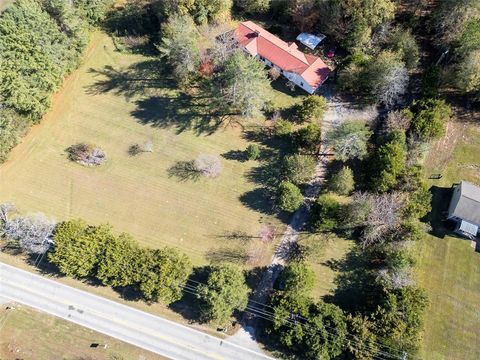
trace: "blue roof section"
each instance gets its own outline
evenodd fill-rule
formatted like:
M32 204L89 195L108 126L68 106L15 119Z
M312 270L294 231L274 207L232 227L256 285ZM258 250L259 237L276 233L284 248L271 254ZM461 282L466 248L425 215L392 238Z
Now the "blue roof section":
M312 34L306 33L302 33L298 35L296 39L309 48L313 50L322 41L327 37L324 35L320 35L316 36Z

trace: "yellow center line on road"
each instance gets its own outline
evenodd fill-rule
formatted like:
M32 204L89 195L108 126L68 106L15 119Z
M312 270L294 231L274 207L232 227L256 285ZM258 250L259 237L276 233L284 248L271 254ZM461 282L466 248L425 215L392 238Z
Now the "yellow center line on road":
M127 322L123 321L120 319L113 320L113 319L106 317L99 312L92 309L88 309L89 314L90 313L114 323L122 325L128 329L139 332L148 336L157 338L177 346L197 353L215 360L225 360L225 358L211 353L202 351L187 345L181 342L176 341L173 338L155 333L156 334L150 334L150 329L148 330L143 327L136 326L132 326ZM24 286L20 286L19 284L9 282L4 279L1 279L2 282L15 288L19 288L20 290L44 299L51 302L52 299L42 294L35 292ZM83 305L74 304L57 299L55 301L60 304L65 305L68 309L68 306L76 306L87 313L87 309L81 309ZM11 297L6 294L2 294L2 296L10 298L15 301L22 303L22 301ZM73 321L73 319L69 318L71 321L79 323L78 321ZM59 316L50 312L54 315L58 317ZM39 309L45 311L47 310L41 309ZM104 333L108 335L108 333Z

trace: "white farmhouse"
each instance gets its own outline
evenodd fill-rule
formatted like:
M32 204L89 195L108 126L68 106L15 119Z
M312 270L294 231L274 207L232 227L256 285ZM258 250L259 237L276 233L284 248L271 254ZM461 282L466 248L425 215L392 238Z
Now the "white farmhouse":
M330 70L326 64L318 57L313 55L305 54L298 49L296 43L287 43L277 37L251 21L247 21L241 23L235 32L238 41L243 50L252 56L259 59L269 66L277 68L283 76L310 94L312 94L323 84L330 74Z

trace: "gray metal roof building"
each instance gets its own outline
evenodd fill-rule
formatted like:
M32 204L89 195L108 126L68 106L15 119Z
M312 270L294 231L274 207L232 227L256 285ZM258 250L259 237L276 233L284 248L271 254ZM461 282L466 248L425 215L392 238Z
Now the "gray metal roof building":
M459 231L472 235L477 235L480 224L480 187L466 181L462 181L461 183L455 186L448 212L448 219L456 220L459 224Z

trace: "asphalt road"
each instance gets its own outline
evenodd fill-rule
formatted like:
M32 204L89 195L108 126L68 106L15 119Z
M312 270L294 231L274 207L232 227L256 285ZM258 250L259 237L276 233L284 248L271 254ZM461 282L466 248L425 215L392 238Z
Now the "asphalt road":
M256 360L273 359L262 354L165 319L62 284L8 265L0 263L0 296L32 307L105 334L172 359L187 360L209 360L214 359L243 360L247 359Z

